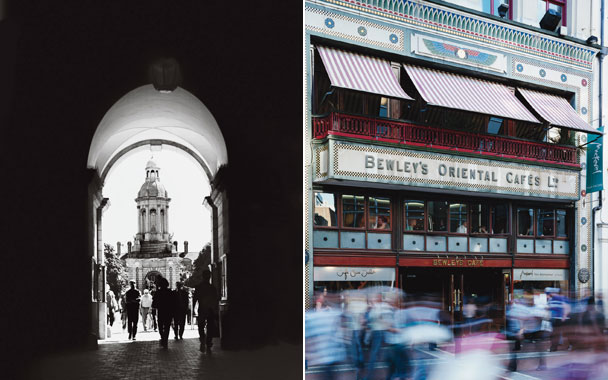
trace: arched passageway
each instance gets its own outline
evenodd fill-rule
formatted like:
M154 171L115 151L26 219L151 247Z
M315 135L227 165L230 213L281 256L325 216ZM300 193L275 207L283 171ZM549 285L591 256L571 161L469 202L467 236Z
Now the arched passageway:
M215 277L216 287L220 287L221 270L222 266L219 262L224 256L228 248L224 241L220 244L219 236L227 237L228 222L223 220L227 194L222 190L218 190L216 174L228 164L226 145L221 132L213 116L200 100L180 87L171 92L156 91L152 85L145 85L131 91L122 97L107 111L96 130L91 143L86 167L93 173L89 187L89 209L93 217L88 220L93 224L89 238L90 249L94 254L93 290L94 298L92 314L98 320L93 325L98 327L93 333L100 339L104 339L106 335L106 280L103 250L103 233L102 216L109 203L103 194L103 184L115 165L137 150L145 149L166 148L182 151L198 164L211 184L211 195L201 193L200 202L205 200L211 210L212 222L212 263L217 263ZM138 281L150 280L147 273L138 273L141 277ZM173 273L169 273L169 280L173 283ZM157 213L154 208L151 213Z

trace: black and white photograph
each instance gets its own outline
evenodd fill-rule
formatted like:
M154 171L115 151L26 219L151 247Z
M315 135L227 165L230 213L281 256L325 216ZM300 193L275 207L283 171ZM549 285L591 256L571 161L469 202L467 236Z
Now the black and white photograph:
M0 114L4 232L0 358L2 379L295 379L303 377L303 281L302 97L303 4L249 1L33 1L0 1Z

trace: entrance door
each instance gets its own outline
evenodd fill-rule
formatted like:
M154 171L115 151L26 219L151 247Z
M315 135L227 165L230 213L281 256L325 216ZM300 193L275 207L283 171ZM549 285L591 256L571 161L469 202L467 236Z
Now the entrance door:
M447 308L450 313L452 322L453 323L463 322L463 316L462 311L464 304L463 305L464 293L464 273L460 272L455 272L448 274L449 288L449 294L445 298L448 302Z

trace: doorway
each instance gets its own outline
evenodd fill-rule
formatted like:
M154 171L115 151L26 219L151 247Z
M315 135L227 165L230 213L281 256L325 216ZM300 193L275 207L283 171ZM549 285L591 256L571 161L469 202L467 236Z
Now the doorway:
M499 331L504 325L505 303L508 299L508 277L502 274L504 270L497 268L403 268L401 286L407 295L429 297L434 299L441 307L450 324L458 324L464 322L468 318L486 318L492 320L488 327L494 331Z

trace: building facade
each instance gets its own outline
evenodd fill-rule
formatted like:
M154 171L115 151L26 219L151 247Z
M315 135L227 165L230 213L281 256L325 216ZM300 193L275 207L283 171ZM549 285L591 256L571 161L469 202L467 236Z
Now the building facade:
M592 212L598 193L587 194L587 145L599 137L599 44L591 36L600 32L599 1L426 1L330 0L306 2L305 221L305 300L309 307L316 291L359 288L371 285L397 286L409 293L432 293L440 296L445 310L456 320L460 319L465 298L482 297L497 305L496 324L502 324L505 303L527 290L554 287L574 291L593 289Z
M180 281L182 272L185 268L184 258L179 255L177 243L171 241L172 234L169 233L169 204L171 199L160 179L160 167L153 161L149 159L145 169L146 176L135 200L137 206L138 228L133 244L128 243L128 251L125 257L129 280L135 281L137 289L151 288L159 276L166 278L169 282L171 288L175 288L175 282ZM185 252L187 252L187 241L184 245Z

